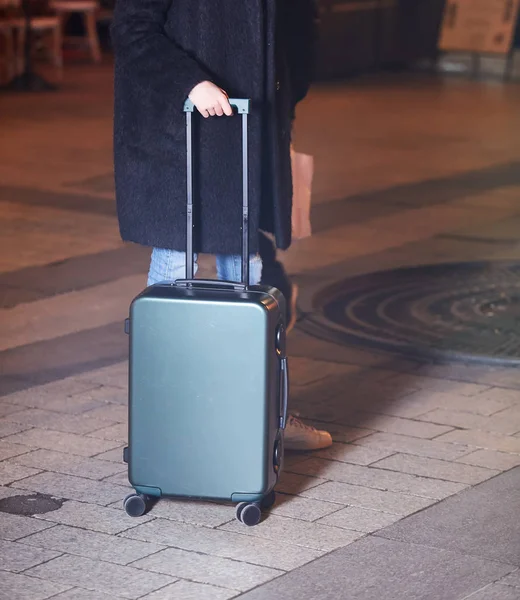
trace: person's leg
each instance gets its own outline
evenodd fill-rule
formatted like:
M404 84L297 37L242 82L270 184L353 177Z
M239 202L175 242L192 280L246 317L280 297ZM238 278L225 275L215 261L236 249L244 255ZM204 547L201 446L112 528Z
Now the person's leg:
M152 252L148 277L148 286L164 281L172 281L185 278L185 253L173 250L158 248L154 248ZM198 267L197 262L197 255L195 255L194 274L196 273Z
M217 255L216 257L217 277L221 280L236 282L240 282L242 278L242 260L240 255ZM249 265L250 270L249 279L249 285L257 285L260 281L262 273L262 261L259 255L251 255Z
M272 286L281 291L285 298L287 305L287 311L286 320L288 333L294 326L297 318L296 303L298 292L298 288L290 279L281 262L277 260L275 243L264 232L260 232L259 237L259 251L263 265L261 283L265 285Z

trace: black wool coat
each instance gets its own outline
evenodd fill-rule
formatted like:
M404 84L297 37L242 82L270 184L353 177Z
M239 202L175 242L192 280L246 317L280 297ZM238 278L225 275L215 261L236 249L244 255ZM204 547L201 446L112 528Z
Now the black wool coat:
M314 0L117 0L112 27L115 62L114 154L117 206L122 239L145 245L180 250L185 250L186 182L186 135L184 101L195 85L208 79L223 88L230 96L252 99L249 131L250 244L252 253L257 251L258 229L274 233L279 249L290 246L292 189L289 149L292 111L296 102L304 96L308 88L310 55L314 34ZM204 119L195 112L194 116L195 250L209 253L240 253L241 244L241 118L237 116Z

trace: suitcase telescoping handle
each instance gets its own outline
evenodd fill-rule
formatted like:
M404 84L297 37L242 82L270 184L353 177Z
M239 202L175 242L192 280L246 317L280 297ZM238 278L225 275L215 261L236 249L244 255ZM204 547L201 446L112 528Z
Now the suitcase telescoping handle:
M248 178L248 115L250 111L250 101L246 99L237 99L231 98L228 103L236 108L238 113L242 115L242 194L243 198L242 207L242 287L249 285L249 201ZM183 107L186 114L187 140L187 224L186 237L187 241L186 248L186 283L192 285L202 282L194 282L193 224L193 149L192 116L195 108L193 103L188 99Z

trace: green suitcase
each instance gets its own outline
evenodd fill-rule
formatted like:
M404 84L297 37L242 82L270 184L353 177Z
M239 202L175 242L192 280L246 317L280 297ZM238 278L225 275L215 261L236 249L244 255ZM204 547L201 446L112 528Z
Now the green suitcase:
M287 415L288 369L285 345L285 299L279 290L262 286L249 286L248 234L247 123L249 100L230 100L242 115L243 174L242 283L193 279L193 235L192 139L191 126L193 104L186 102L188 167L187 254L186 279L154 285L142 292L131 304L128 331L130 338L129 376L129 446L125 450L129 479L136 492L124 500L125 511L132 516L143 515L156 498L167 497L216 500L237 503L236 517L243 523L254 526L261 520L261 509L274 503L274 489L283 461L283 432Z

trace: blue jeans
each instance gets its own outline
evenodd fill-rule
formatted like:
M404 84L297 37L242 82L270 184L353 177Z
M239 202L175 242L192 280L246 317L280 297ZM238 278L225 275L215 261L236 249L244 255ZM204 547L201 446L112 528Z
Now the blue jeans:
M154 248L152 252L150 267L148 277L148 285L152 285L164 281L172 281L185 278L185 253L178 251L158 248ZM216 259L217 273L218 279L223 280L237 282L241 282L241 259L240 255L217 255ZM256 285L261 281L262 271L262 259L258 254L250 257L250 285ZM197 272L197 264L195 255L195 266L194 271Z

